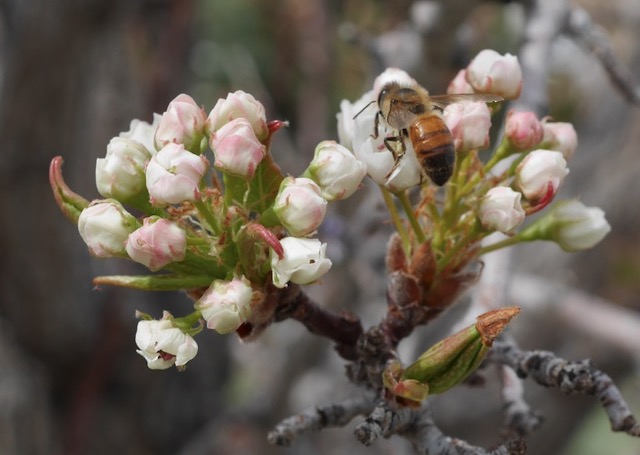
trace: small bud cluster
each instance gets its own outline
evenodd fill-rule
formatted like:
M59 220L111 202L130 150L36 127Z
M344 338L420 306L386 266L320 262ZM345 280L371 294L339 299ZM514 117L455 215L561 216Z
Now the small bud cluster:
M59 168L53 170L52 184L60 207L76 224L92 256L127 258L144 266L156 275L96 278L96 282L153 290L184 289L195 297L194 313L177 319L167 313L159 321L144 314L135 339L141 353L151 369L163 369L174 365L181 367L196 355L197 345L191 336L206 327L225 335L243 328L241 336L250 335L254 326L264 327L274 316L275 309L264 302L274 300L268 296L285 288L291 283L302 285L316 282L331 268L331 261L326 255L326 244L313 237L324 218L328 203L346 198L355 193L366 173L366 166L347 149L333 141L322 141L317 147L307 170L300 177L284 176L273 160L270 151L271 135L287 123L277 121L268 123L261 103L248 93L237 91L218 101L208 115L189 95L181 94L172 101L162 115L155 114L153 124L134 119L129 130L109 141L106 157L96 162L96 181L99 193L105 198L90 203L69 190L62 180ZM143 215L136 218L130 208ZM209 148L213 158L207 158Z

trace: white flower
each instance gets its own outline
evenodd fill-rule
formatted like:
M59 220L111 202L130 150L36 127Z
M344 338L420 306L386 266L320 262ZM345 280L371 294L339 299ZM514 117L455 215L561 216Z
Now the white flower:
M96 257L109 257L124 254L125 250L125 243L130 233L137 229L137 220L124 209L120 203L114 200L96 200L81 212L78 221L78 228L80 235L89 248L90 254Z
M420 165L417 160L411 143L406 137L404 140L406 151L397 164L395 156L384 144L384 137L399 134L387 128L383 121L379 122L378 138L372 138L376 115L378 115L378 107L374 99L374 91L369 91L353 104L345 99L341 103L341 112L337 114L338 126L338 134L341 144L353 150L355 157L367 165L367 173L377 184L384 185L392 191L400 191L418 185L421 181Z
M243 91L239 90L233 93L229 93L226 99L219 99L209 115L207 121L211 133L215 132L223 126L234 119L243 118L250 123L255 135L260 141L264 141L268 136L269 132L267 126L264 106L251 95Z
M511 234L517 227L521 225L525 218L525 213L520 203L522 194L513 190L508 187L494 187L489 190L482 199L479 208L479 218L484 228L499 231L506 234Z
M171 320L165 319L160 320L143 320L138 322L135 338L136 343L139 348L136 352L145 358L149 368L158 370L170 368L174 364L179 367L184 365L196 356L198 349L197 343L191 336L187 335L177 328L173 326Z
M146 266L152 271L158 271L169 263L182 261L185 257L186 251L186 232L174 222L158 217L149 217L144 219L143 226L130 234L126 242L126 251L131 259Z
M398 68L387 68L387 69L374 80L373 89L376 99L384 86L390 83L396 83L403 87L414 87L418 85L417 81L404 71Z
M576 200L572 200L557 204L550 213L554 221L550 230L551 238L564 250L570 252L585 250L594 246L602 240L611 229L610 224L606 221L604 211L597 207L588 207Z
M225 172L245 178L252 178L257 167L262 160L266 155L266 148L257 138L249 121L243 118L237 118L227 123L210 136L210 144L215 156L215 160L214 165Z
M333 141L324 141L319 143L315 150L314 157L308 168L308 172L312 179L320 186L322 196L329 201L344 199L352 195L358 187L366 173L367 169L366 165L355 157L349 150Z
M298 236L305 236L314 232L322 222L326 213L327 201L322 197L320 187L312 180L308 178L300 178L286 177L280 185L279 193L276 197L273 209L283 226L288 230L291 235Z
M162 116L154 112L153 117L153 121L151 125L148 122L135 119L131 121L129 131L119 133L119 137L132 140L138 142L149 151L151 155L156 154L155 141L155 134L162 118Z
M487 105L483 102L468 102L464 101L446 106L443 113L443 118L453 137L455 147L457 151L466 151L479 148L486 148L489 143L489 132L491 125L491 114Z
M566 160L570 159L576 150L578 141L576 131L571 123L561 122L550 122L544 121L542 123L544 135L542 142L547 149L560 151Z
M501 55L497 52L489 49L485 49L478 54L467 67L466 72L466 78L475 91L481 93L488 93L502 96L506 99L517 99L520 95L522 84L522 72L517 57L510 54Z
M282 246L285 254L281 260L273 249L270 250L271 259L272 279L275 286L281 288L286 287L288 281L298 284L308 284L314 282L326 273L331 268L331 263L330 259L326 258L326 243L322 243L317 239L304 239L292 237L287 237L280 240Z
M195 200L199 195L199 183L207 168L207 160L202 156L193 154L184 148L182 144L172 144L165 145L151 160L146 167L146 183L152 204L159 206Z
M566 161L560 152L539 149L528 153L516 169L516 185L530 202L535 203L546 197L551 189L552 193L556 194L559 186L569 172Z
M155 135L155 143L158 150L171 143L182 144L187 149L199 153L200 151L200 143L204 135L206 116L204 112L189 95L183 94L179 94L168 106L167 111L163 113Z
M145 164L151 158L151 154L143 145L136 141L120 137L113 137L107 147L107 153L105 158L97 159L95 173L98 192L104 197L127 201L141 193L145 188Z
M244 277L234 277L231 281L215 280L199 300L196 302L195 307L202 313L202 317L207 321L207 328L213 329L222 334L233 332L241 326L251 314L251 304L253 292L249 281Z
M516 149L521 150L525 150L530 149L540 144L543 138L543 128L542 124L535 113L529 111L519 112L510 110L507 115L505 126L505 135Z

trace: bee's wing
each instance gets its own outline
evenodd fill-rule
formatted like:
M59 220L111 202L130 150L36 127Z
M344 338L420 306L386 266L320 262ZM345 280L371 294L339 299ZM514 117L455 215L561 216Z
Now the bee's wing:
M500 96L491 94L447 94L443 95L436 95L430 96L430 100L437 108L444 109L448 105L460 102L468 102L479 101L487 103L499 102L504 100L504 98Z

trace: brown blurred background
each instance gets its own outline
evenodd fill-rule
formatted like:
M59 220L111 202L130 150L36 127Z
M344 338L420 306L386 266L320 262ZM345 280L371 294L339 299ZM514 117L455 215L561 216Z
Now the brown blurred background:
M89 199L98 197L94 181L95 159L104 156L109 138L128 129L131 118L148 120L180 92L190 93L207 111L230 90L245 89L265 104L269 119L288 119L292 126L278 137L272 151L286 172L297 174L305 168L318 141L336 138L335 116L341 99L356 99L368 88L376 74L388 65L402 66L433 93L444 93L449 80L482 48L518 54L531 13L545 1L500 2L463 0L437 2L337 0L210 0L97 0L48 2L0 0L0 366L0 454L183 454L411 454L408 444L396 436L365 449L354 440L351 426L301 438L290 449L272 448L266 444L266 432L281 419L310 405L337 401L355 393L343 375L343 364L326 340L318 340L290 321L271 328L258 343L241 344L232 336L203 333L196 338L201 350L184 373L149 371L134 346L136 308L159 317L164 308L179 315L190 311L191 302L183 295L92 288L92 276L143 272L129 263L91 259L75 228L61 216L48 187L47 168L53 155L65 156L64 172L70 186ZM547 70L541 114L575 123L580 142L562 193L603 208L614 231L592 251L569 255L550 244L519 247L512 261L512 269L589 291L636 313L640 308L640 110L625 100L590 53L565 34L554 38L541 65ZM337 310L345 308L360 313L367 326L376 322L384 310L384 246L390 229L376 189L367 184L353 199L334 205L319 235L328 243L334 267L321 285L308 289L318 301ZM518 324L518 340L525 349L553 349L569 359L589 358L623 384L639 415L638 352L624 352L554 316L554 312L523 313ZM528 439L531 454L588 454L578 444L597 434L599 440L610 436L606 420L589 427L590 412L601 413L592 398L571 397L527 383L529 401L547 416L545 425ZM436 419L448 433L488 447L499 440L500 412L497 388L490 376L486 391L459 387L435 403ZM607 32L617 59L640 82L640 0L579 0L570 5L584 7ZM640 454L640 443L617 434L607 446L609 454Z

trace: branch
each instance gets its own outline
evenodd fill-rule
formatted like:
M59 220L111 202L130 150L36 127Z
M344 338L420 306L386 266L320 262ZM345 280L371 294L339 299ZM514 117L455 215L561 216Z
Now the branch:
M287 305L278 308L275 320L280 321L289 318L299 321L312 333L328 338L336 342L336 349L341 356L348 360L354 360L356 356L356 344L363 331L359 318L352 313L344 312L340 314L333 313L320 306L309 298L304 292L299 291Z
M493 450L487 450L483 448L471 445L462 440L446 436L435 424L429 412L425 407L416 409L407 407L398 409L391 408L387 402L380 402L367 419L356 427L355 434L358 440L365 445L370 445L380 436L387 438L394 434L399 434L408 439L419 454L432 455L515 455L527 453L523 440L508 441Z
M634 80L631 72L626 68L616 59L607 36L604 30L601 26L594 24L588 12L581 8L574 8L570 13L569 19L567 25L567 33L579 43L588 48L594 56L598 59L605 70L614 86L618 89L627 100L633 104L640 105L640 85Z
M363 396L349 399L341 403L325 406L316 406L309 408L301 413L287 418L281 422L269 433L268 438L269 443L280 446L289 446L295 439L299 435L311 431L319 431L328 427L342 427L348 424L352 419L358 415L364 415L372 410L373 404L371 397Z
M521 380L512 368L506 365L499 365L499 375L502 385L501 393L505 415L504 427L508 434L513 434L519 437L524 437L532 431L539 427L543 420L542 416L537 412L532 410L528 404L524 399L524 388Z
M548 387L555 387L565 394L583 394L597 396L608 416L613 431L622 431L630 435L640 437L640 426L624 399L610 377L601 371L592 367L589 360L574 362L563 359L550 352L544 351L523 351L511 342L501 341L496 341L487 356L487 361L507 365L514 369L521 378L529 376L539 384Z

